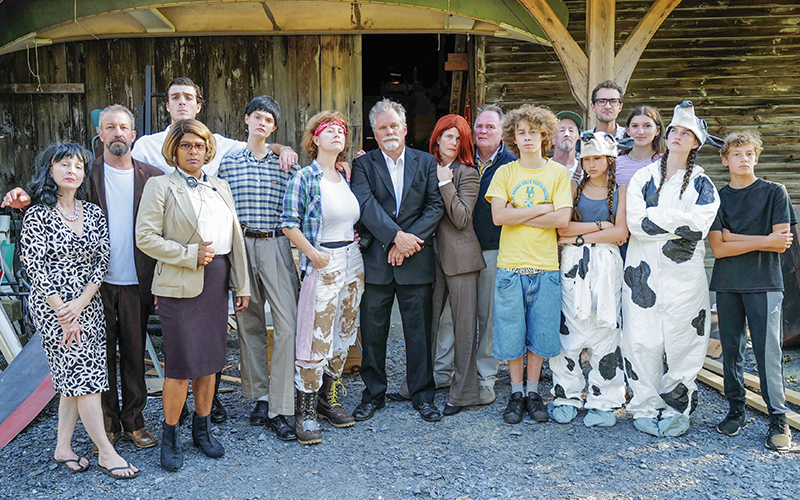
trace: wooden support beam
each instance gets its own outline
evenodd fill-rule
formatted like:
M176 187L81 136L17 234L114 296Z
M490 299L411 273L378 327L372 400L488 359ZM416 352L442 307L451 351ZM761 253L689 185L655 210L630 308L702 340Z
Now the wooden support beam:
M704 368L709 371L718 375L723 375L723 365L721 362L707 358L704 363ZM744 384L751 389L761 391L759 377L746 372L744 375ZM785 389L786 400L796 405L800 405L800 392L789 389Z
M546 0L518 0L521 5L526 8L546 34L563 66L569 82L572 95L584 109L588 109L587 89L588 61L587 56L569 33L568 29L562 24Z
M453 71L452 76L450 102L449 112L452 114L462 114L464 110L464 106L463 103L465 102L463 89L464 77L464 71ZM466 51L466 35L456 35L455 53L463 53L465 57L467 56Z
M647 45L669 14L680 4L682 0L655 0L650 8L631 33L618 52L614 59L615 74L614 79L621 87L625 89L640 58Z
M591 92L598 83L614 78L615 1L616 0L586 0L586 52L588 59L587 85L585 91L587 103L591 97ZM590 112L584 128L594 127L595 116Z
M65 84L4 84L0 85L0 93L23 94L80 94L85 93L84 83L67 83Z
M485 70L486 72L485 49L486 36L479 35L474 37L475 43L475 90L476 100L473 112L471 113L472 123L477 118L478 108L482 107L485 103L486 81Z
M697 376L698 380L716 389L721 393L724 393L724 384L723 377L713 373L703 368ZM747 389L746 394L746 404L751 407L756 409L766 414L767 410L766 404L761 396ZM787 421L792 428L796 429L800 429L800 415L794 412L790 412L786 415Z

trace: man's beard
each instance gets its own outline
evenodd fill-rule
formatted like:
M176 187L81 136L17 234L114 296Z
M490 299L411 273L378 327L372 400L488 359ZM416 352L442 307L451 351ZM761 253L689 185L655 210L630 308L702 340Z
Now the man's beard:
M396 136L391 136L381 140L383 146L386 151L393 151L397 150L400 146L401 142L400 138Z
M108 151L113 155L118 157L126 154L130 150L129 146L126 142L120 141L113 141L108 147Z
M556 145L556 149L560 150L564 152L569 152L575 149L575 144L568 141L564 141Z

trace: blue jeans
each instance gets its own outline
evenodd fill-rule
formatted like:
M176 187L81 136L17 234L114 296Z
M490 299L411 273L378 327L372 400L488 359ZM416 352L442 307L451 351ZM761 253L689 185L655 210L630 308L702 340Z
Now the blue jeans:
M560 351L560 340L559 336L561 309L560 271L544 271L530 275L521 275L518 270L498 268L495 283L494 312L494 341L493 354L497 359L512 360L521 357L526 349L544 358L556 357Z

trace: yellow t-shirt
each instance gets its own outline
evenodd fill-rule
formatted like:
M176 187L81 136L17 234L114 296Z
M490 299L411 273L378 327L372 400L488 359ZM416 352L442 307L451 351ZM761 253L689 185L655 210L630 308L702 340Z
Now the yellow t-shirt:
M514 207L523 208L545 203L552 203L554 210L572 206L570 175L566 167L550 159L543 168L535 170L523 168L518 160L501 166L495 174L485 196L489 203L496 197L512 203ZM498 268L533 268L551 271L559 270L557 240L557 230L537 228L525 225L503 225L501 232L497 264Z

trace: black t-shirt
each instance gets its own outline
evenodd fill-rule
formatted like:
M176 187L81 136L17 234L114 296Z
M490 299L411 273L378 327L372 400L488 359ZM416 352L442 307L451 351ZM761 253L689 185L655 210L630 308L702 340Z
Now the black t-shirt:
M735 189L726 184L719 192L721 202L716 218L711 227L710 231L721 231L726 228L732 233L746 235L771 235L773 225L785 223L796 224L797 218L784 185L757 178L753 184L741 189ZM742 255L720 258L715 260L710 286L711 291L724 292L754 292L783 291L784 286L781 268L781 254L774 252L754 251Z

